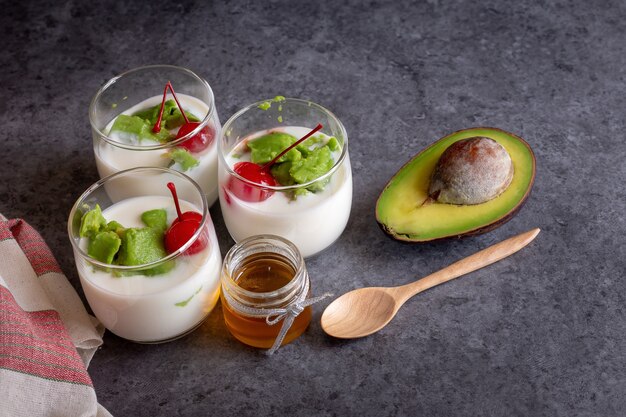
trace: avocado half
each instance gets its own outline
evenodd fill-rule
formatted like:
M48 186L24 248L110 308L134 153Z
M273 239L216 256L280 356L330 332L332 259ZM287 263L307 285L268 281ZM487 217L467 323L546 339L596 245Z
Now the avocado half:
M535 156L528 143L516 135L496 128L478 127L455 132L437 141L419 153L401 168L386 185L378 199L376 207L376 219L383 231L396 240L407 242L416 243L481 234L499 227L515 215L529 196L535 178ZM428 191L432 174L441 155L449 146L457 141L476 136L481 136L493 139L504 147L510 155L514 168L514 175L508 188L498 196L484 203L473 205L462 205L446 204L430 201L424 204L428 198Z

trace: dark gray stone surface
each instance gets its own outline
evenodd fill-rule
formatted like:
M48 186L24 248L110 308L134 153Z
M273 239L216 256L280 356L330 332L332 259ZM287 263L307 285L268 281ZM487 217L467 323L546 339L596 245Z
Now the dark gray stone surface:
M226 331L219 306L198 331L176 342L153 346L136 345L109 334L89 368L100 402L116 416L186 415L399 416L405 415L622 416L626 414L625 140L626 100L626 4L622 1L500 1L246 2L55 2L49 1L3 2L0 24L2 31L0 123L0 212L9 217L23 217L41 232L82 297L64 222L75 199L97 178L87 115L88 103L100 85L116 73L145 64L166 63L188 67L207 79L214 89L222 122L245 104L278 94L310 99L332 109L345 124L350 136L355 189L352 215L345 233L333 247L307 263L316 292L332 291L338 294L359 286L404 284L509 236L537 226L544 230L533 244L511 258L423 294L407 303L395 320L380 333L358 341L338 341L325 336L318 321L326 301L316 307L315 320L305 335L270 358L235 341ZM385 237L374 220L374 202L388 179L415 153L438 138L458 129L480 125L500 127L524 137L536 151L538 170L533 194L518 216L494 232L466 240L419 246L402 245ZM217 205L212 210L223 254L232 245Z

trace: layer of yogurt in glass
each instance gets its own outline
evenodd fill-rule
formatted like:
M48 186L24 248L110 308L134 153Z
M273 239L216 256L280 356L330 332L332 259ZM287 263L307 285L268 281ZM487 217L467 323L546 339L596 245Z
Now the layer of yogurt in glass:
M219 171L220 195L220 206L228 230L233 239L238 242L253 235L272 234L288 239L296 245L304 257L311 257L334 243L345 229L350 213L352 201L352 176L349 158L347 154L321 192L310 192L293 198L293 191L277 191L264 201L247 201L240 198L228 188L231 174L221 165ZM287 133L297 138L302 137L312 129L298 126L288 126L256 132L239 143L225 158L226 164L232 169L237 162L250 161L250 153L246 149L246 142L268 133L277 131ZM332 153L335 164L339 161L342 151L341 147ZM322 136L326 142L330 137L318 132L315 136Z
M139 275L117 276L113 273L96 268L76 255L76 263L83 290L94 313L107 329L119 336L130 340L147 343L165 341L181 336L197 327L213 309L219 297L221 258L218 243L210 217L206 223L209 244L201 252L191 255L182 254L174 259L175 267L166 273L152 276ZM103 211L103 215L108 221L115 220L127 228L134 227L146 227L141 220L141 215L144 211L160 208L166 209L169 225L177 216L171 197L161 196L142 196L127 199L114 204ZM180 199L181 211L202 211L186 201ZM83 237L80 242L81 248L86 254L88 239Z
M156 141L148 139L137 140L134 136L121 132L109 132L116 118L113 118L104 129L104 133L109 138L122 146L116 146L104 140L95 141L94 152L100 179L119 171L135 167L168 167L172 161L166 156L170 148ZM198 183L207 197L208 204L212 205L218 198L217 165L217 138L220 132L220 127L215 110L214 120L208 124L214 131L214 138L211 144L201 152L191 154L200 164L184 172ZM177 97L184 110L203 120L209 111L209 107L202 101L194 97L177 92ZM158 95L149 98L131 107L119 114L132 115L142 110L161 104L163 96ZM133 183L129 177L127 187L139 187L144 190L153 186L155 190L163 187L162 183L157 180L153 183L144 181ZM123 145L127 145L148 147L163 146L159 149L124 149ZM176 163L169 168L183 172L179 164ZM179 128L169 130L175 135ZM115 200L117 200L114 196L110 196ZM136 193L129 191L132 195Z

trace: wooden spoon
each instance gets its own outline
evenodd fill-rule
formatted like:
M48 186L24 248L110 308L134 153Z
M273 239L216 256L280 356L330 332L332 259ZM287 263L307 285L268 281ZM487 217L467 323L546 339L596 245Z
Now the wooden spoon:
M334 300L325 310L321 318L321 324L324 331L331 336L347 339L367 336L381 329L390 322L402 305L409 299L418 293L466 274L496 262L515 253L527 245L536 237L540 230L536 228L491 246L457 262L420 280L399 287L373 287L363 288L351 291Z

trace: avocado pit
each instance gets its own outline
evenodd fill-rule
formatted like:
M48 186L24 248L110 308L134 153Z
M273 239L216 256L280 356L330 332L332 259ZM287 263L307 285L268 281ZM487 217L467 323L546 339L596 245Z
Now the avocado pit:
M474 205L486 202L498 196L510 185L514 175L514 168L510 155L503 146L494 140L486 137L477 136L453 142L442 154L433 173L428 191L429 199L442 203L462 205Z

